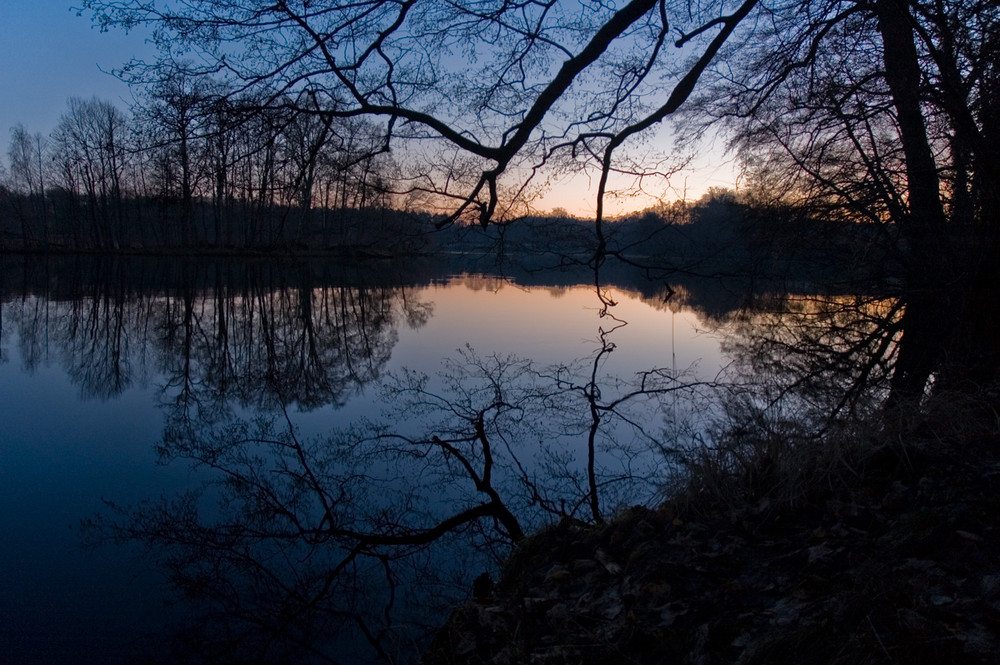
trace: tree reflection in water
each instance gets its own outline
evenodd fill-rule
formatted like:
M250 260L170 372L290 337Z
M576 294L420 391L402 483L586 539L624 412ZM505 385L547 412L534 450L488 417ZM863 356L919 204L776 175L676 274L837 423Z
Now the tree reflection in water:
M215 417L225 417L232 403L251 409L271 410L292 402L305 411L326 405L340 406L360 387L379 377L397 340L396 324L400 318L413 328L423 325L430 315L431 305L407 296L405 287L275 288L256 286L230 294L223 288L200 298L188 291L162 300L164 328L162 334L167 382L163 395L173 428L203 427Z
M231 270L232 266L183 266L180 274L164 275L164 266L143 266L139 276L115 262L113 268L86 266L77 273L50 277L55 284L69 283L68 291L30 295L26 283L22 297L6 308L9 324L16 327L26 369L30 372L46 359L57 358L86 398L110 399L153 375L166 375L162 389L164 400L186 405L185 409L221 409L228 400L250 409L293 401L305 409L342 404L359 387L378 377L394 347L400 320L413 329L424 325L431 315L433 304L417 300L405 281L359 279L348 271L315 288L308 270L272 273L262 269Z
M805 296L785 294L771 294L758 299L752 308L744 309L726 321L722 348L733 360L734 383L752 389L767 407L780 407L799 420L817 423L821 427L835 419L860 419L882 407L889 384L899 335L902 304L900 300L875 296Z
M86 396L112 399L137 382L154 381L166 422L159 450L164 462L196 467L204 485L138 505L117 507L90 523L90 538L143 544L169 574L180 601L176 651L163 659L227 662L356 660L361 654L394 663L412 659L423 639L455 599L467 597L471 578L495 566L523 534L552 519L596 522L622 502L648 498L660 490L660 420L648 416L676 392L691 389L667 370L649 370L628 381L602 376L601 367L615 346L601 329L594 354L577 363L543 367L524 359L462 351L432 376L403 373L382 377L401 325L421 327L433 312L406 281L355 276L338 281L222 264L145 269L115 266L96 278L42 278L44 296L26 295L3 310L23 340L45 340L31 359L60 361ZM318 438L299 435L286 414L345 402L364 385L380 380L388 416ZM55 293L52 285L71 284L70 293Z
M99 296L67 303L26 299L13 317L23 339L59 340L81 386L108 397L145 373L164 375L161 401L167 420L160 452L164 462L191 464L204 472L205 483L185 493L115 510L91 523L93 538L143 544L165 566L183 601L184 623L169 661L246 662L354 662L366 656L392 663L410 660L453 602L468 597L470 580L496 566L523 535L552 520L600 522L617 507L657 497L678 461L699 462L678 434L684 415L675 412L676 397L719 416L719 426L692 432L702 451L716 451L735 472L748 454L782 454L792 445L824 445L826 435L846 421L878 409L886 394L900 328L900 303L876 296L756 296L742 311L719 306L713 290L671 285L672 302L699 303L702 319L714 317L732 363L725 383L701 383L672 369L654 368L625 379L602 375L621 321L597 279L598 341L590 356L570 365L540 366L527 359L463 350L433 376L404 372L382 377L401 320L414 327L427 323L432 306L416 299L411 288L389 285L317 285L270 280L218 280L213 290L187 279L145 297L105 289ZM300 436L288 413L346 401L355 390L381 380L385 416L317 437ZM733 288L717 292L732 301Z
M391 663L412 660L426 634L421 625L434 625L447 605L466 596L470 578L497 565L526 533L553 518L596 521L594 487L609 506L648 498L660 488L662 459L652 444L660 432L647 432L648 414L659 412L672 392L694 389L663 369L644 372L632 382L594 383L591 364L536 368L532 362L512 357L480 356L467 347L434 377L405 372L389 377L383 388L387 419L361 423L319 438L301 440L287 415L277 420L213 419L168 429L161 452L167 461L183 460L211 470L211 480L179 497L116 510L116 517L90 525L118 541L143 543L159 554L186 601L200 605L197 655L209 653L241 660L359 659L358 640L366 640L376 656ZM587 451L596 445L592 462Z
M752 305L716 321L721 337L721 348L733 361L723 376L715 405L717 416L705 433L704 445L687 452L686 459L696 483L695 491L744 504L748 500L771 506L792 505L836 482L837 475L858 473L873 452L872 441L896 441L899 425L909 422L909 416L887 409L902 328L903 299L874 295L800 295L773 293L758 296Z

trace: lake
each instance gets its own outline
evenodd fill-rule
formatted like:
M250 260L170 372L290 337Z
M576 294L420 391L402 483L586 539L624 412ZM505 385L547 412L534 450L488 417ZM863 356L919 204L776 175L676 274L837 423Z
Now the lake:
M0 545L0 641L6 662L110 663L140 658L218 662L254 658L302 662L412 657L454 603L468 598L476 575L495 572L514 535L563 518L593 522L626 505L658 502L676 469L670 453L698 439L719 374L733 362L734 342L722 342L744 294L729 284L649 281L633 272L605 271L598 286L588 270L498 272L468 263L350 265L331 260L289 261L40 259L5 257L0 266L0 516L5 537Z

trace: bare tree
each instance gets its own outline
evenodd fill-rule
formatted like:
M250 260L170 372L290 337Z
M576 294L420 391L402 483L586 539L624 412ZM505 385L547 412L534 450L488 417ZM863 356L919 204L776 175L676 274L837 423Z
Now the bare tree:
M217 97L214 81L189 74L183 66L160 76L150 87L148 100L138 112L147 122L146 146L157 153L156 161L158 189L164 200L179 199L179 242L187 247L193 245L198 237L195 222L195 199L203 185L213 180L208 175L206 137L208 131L204 126L213 102Z
M127 117L111 103L96 99L87 100L72 98L68 101L69 108L52 134L53 161L57 164L64 189L85 199L94 245L100 247L119 248L127 244L124 202L124 179L128 160Z
M45 173L43 156L44 141L40 134L30 135L23 125L19 124L11 129L11 139L8 151L10 166L11 182L15 190L26 197L26 205L16 205L17 214L21 221L23 242L30 245L33 239L32 224L36 219L41 226L43 243L48 241L48 232L47 205L45 199Z
M948 363L957 381L988 382L1000 355L982 326L998 302L984 286L995 281L998 225L994 193L998 188L996 138L997 32L1000 16L993 3L967 2L831 1L767 4L767 20L756 27L717 71L698 108L729 123L751 169L772 185L779 182L793 200L806 200L827 213L885 227L885 238L899 238L897 258L904 267L906 290L900 342L893 377L892 401L919 400L931 375Z
M396 185L398 193L419 194L448 212L448 221L465 217L485 223L502 216L526 190L526 184L558 162L582 159L600 172L599 212L616 154L633 138L648 131L681 105L716 54L758 2L749 0L730 9L728 3L674 4L659 0L634 0L616 9L599 2L579 5L550 2L521 5L373 0L359 4L332 5L307 2L189 3L177 8L149 3L89 0L83 4L102 27L146 25L155 28L162 57L154 66L132 63L120 73L136 83L176 66L186 48L199 52L200 72L224 77L235 91L257 90L264 107L292 108L301 113L348 118L364 117L378 123L382 149L405 155L406 174ZM688 63L666 56L670 31L677 30L676 45L695 55Z

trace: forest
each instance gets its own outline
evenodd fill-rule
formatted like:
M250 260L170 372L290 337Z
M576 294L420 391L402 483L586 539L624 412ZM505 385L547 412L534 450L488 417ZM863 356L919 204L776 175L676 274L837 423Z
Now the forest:
M10 249L61 250L125 250L177 248L287 248L334 237L339 245L366 246L398 235L405 205L397 205L386 186L392 172L392 160L378 151L379 136L363 121L339 121L280 110L262 111L248 100L233 99L202 80L173 78L152 89L146 102L127 112L102 99L71 99L55 130L47 137L28 133L21 124L11 129L8 152L9 172L0 192L3 247ZM409 235L418 236L427 215L411 214Z

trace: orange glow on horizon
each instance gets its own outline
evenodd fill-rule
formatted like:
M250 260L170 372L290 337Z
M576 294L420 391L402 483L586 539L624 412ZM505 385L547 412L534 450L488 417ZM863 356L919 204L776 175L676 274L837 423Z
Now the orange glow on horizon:
M610 179L604 202L604 218L613 218L639 212L648 208L681 200L692 202L697 201L713 187L736 189L738 181L735 163L714 153L708 153L702 158L694 160L690 168L679 172L670 178L648 178L643 181L641 189L636 188L634 178L621 176ZM596 216L598 176L584 173L552 180L550 189L532 203L532 208L539 214L559 215L564 211L571 216L583 219L592 219Z

